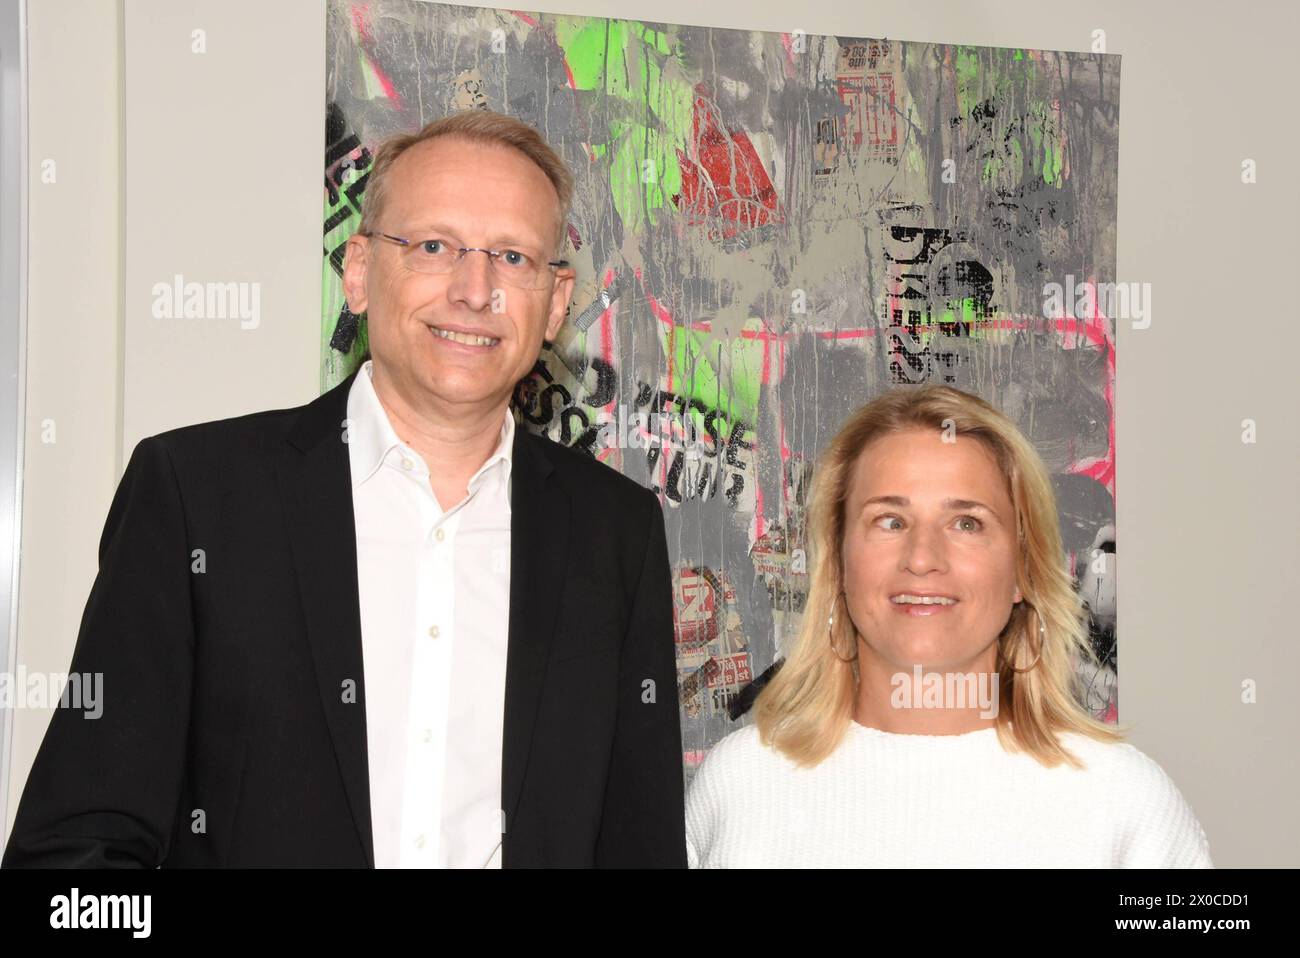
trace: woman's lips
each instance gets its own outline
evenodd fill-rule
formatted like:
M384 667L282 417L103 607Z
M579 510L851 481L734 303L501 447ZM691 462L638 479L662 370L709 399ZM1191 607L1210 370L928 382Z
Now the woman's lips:
M895 611L905 615L920 617L927 617L951 612L956 608L957 602L950 604L914 604L896 603L891 600L890 605Z

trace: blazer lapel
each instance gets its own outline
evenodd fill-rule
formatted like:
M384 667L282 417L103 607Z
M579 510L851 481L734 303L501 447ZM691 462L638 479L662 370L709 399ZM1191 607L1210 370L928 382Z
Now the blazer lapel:
M553 477L553 467L537 445L546 441L530 435L521 425L515 432L511 471L511 574L502 758L502 796L506 833L503 843L503 864L508 864L510 830L516 814L527 766L548 658L554 641L554 630L567 560L571 508L569 498Z
M355 528L348 451L343 435L348 393L355 373L304 408L286 438L287 445L277 464L277 474L319 691L353 818L369 867L374 867L368 769L366 721ZM351 700L344 700L347 681L353 682Z
M277 471L319 689L354 820L369 866L374 867L367 751L363 665L354 518L347 447L343 437L348 392L356 373L304 408L290 432ZM511 575L502 753L502 806L507 818L503 865L508 854L509 831L520 799L567 566L571 511L570 499L554 480L554 468L536 444L544 441L516 428L511 467ZM343 703L343 681L356 680L356 703Z

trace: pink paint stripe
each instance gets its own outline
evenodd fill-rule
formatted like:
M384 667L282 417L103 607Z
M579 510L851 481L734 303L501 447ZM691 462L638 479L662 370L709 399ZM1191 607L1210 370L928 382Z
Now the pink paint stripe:
M355 4L351 9L351 18L358 35L359 43L367 63L375 75L385 95L398 110L404 109L404 103L393 82L376 61L370 51L374 44L368 23L370 16L369 4Z
M1063 348L1076 348L1082 341L1105 350L1107 370L1103 394L1107 407L1108 424L1107 451L1103 456L1085 460L1072 466L1069 473L1087 476L1106 488L1117 505L1116 484L1115 398L1116 352L1113 337L1103 315L1099 311L1099 300L1096 294L1096 278L1090 276L1087 284L1092 286L1093 315L1085 321L1069 318L1056 318L1055 327L1061 335Z

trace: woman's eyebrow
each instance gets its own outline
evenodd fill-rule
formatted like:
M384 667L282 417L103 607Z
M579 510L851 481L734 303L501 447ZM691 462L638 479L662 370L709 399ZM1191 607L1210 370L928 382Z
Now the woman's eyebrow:
M983 510L997 517L996 511L990 507L976 500L949 498L940 503L943 509L958 509ZM883 504L904 507L910 506L910 500L906 497L894 495L883 495L869 498L863 504L863 508L875 504Z

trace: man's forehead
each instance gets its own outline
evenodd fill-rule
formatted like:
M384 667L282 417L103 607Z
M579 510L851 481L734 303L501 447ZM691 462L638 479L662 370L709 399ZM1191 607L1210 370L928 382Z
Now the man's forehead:
M414 145L397 158L388 174L391 180L400 180L409 188L416 188L421 184L433 184L444 177L469 177L493 181L506 180L519 183L521 188L532 194L535 186L546 185L553 197L554 188L544 171L525 154L505 144L481 143L448 137L442 137Z
M526 178L539 177L551 186L544 173L523 154L513 157L511 149L447 139L418 144L408 152L425 149L423 156L399 157L390 173L389 207L403 229L430 231L489 231L504 238L543 243L554 227L554 189L550 188L551 208L544 213L521 208L520 198L511 196L496 183L458 184L456 189L449 189L445 181L448 177L480 179L485 156L469 157L461 152L485 149L517 168L504 172L507 177L517 180L530 198L538 195Z
M472 234L487 241L510 240L543 244L546 232L553 228L553 216L545 216L540 223L522 213L516 205L477 201L468 197L435 193L421 195L407 192L391 206L393 227L420 234L448 234L457 239L466 239ZM486 238L480 234L492 234Z

